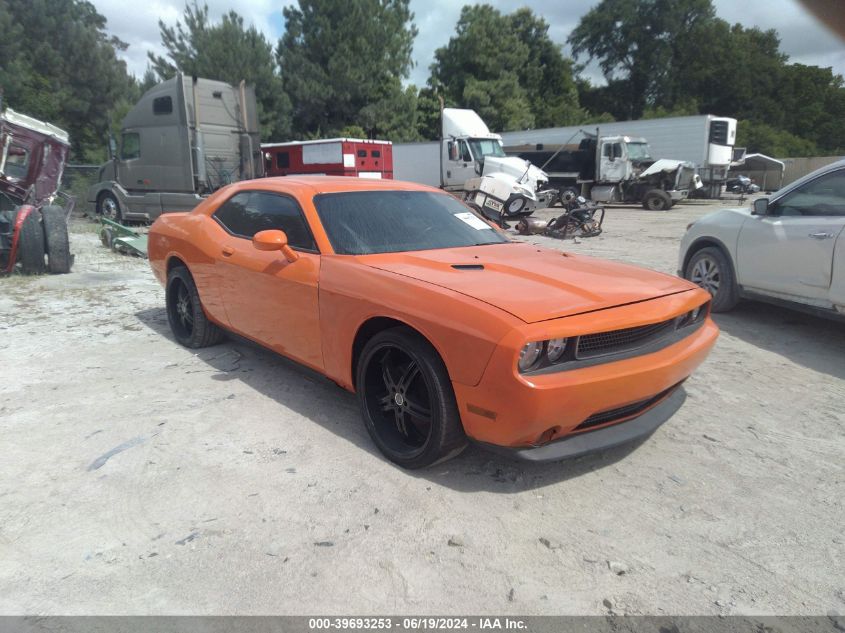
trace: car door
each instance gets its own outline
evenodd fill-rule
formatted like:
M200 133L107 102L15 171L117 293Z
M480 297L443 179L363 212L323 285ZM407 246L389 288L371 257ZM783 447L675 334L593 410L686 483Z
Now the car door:
M604 141L602 145L600 164L600 174L598 179L603 182L615 183L623 180L625 176L626 161L622 160L622 146L620 142Z
M829 303L835 245L838 237L845 227L845 168L819 176L770 202L767 214L750 216L741 229L737 245L738 275L739 283L749 289L801 298L812 304L824 304Z
M221 253L218 262L220 290L231 329L275 351L316 369L323 368L319 323L318 296L320 256L310 229L297 201L291 196L265 191L249 191L238 193L221 206L212 216L226 232L220 244ZM256 232L272 229L283 230L287 235L289 244L299 257L291 263L278 251L258 251L250 240Z
M447 147L448 155L448 163L446 166L447 174L446 172L447 183L456 186L462 187L466 181L477 176L474 160L467 141L463 139L454 139L448 141Z

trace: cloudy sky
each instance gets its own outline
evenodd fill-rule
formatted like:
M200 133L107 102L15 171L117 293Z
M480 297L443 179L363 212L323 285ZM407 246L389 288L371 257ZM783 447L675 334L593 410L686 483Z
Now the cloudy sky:
M835 72L845 75L845 44L822 26L794 0L714 0L718 16L727 20L765 29L774 28L780 33L782 50L795 62L832 67ZM123 55L131 72L140 77L146 68L146 51L161 52L158 24L159 18L171 25L181 18L184 7L184 0L148 0L127 10L126 0L93 0L99 11L107 17L109 30L130 45ZM414 48L415 66L410 80L420 86L425 83L434 50L446 43L452 34L462 5L468 3L454 0L410 0L419 32ZM557 2L538 0L487 0L505 13L526 5L548 20L552 39L563 44L580 17L598 0L568 0ZM217 18L230 8L243 15L247 23L252 22L275 43L285 28L281 7L288 3L283 0L206 0L213 18ZM587 70L596 79L595 68Z

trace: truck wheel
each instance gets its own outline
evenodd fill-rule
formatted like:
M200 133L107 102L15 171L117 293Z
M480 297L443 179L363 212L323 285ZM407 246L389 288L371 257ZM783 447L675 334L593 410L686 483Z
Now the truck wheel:
M32 210L23 222L21 226L18 241L18 259L21 264L21 270L23 274L42 274L45 269L45 253L44 234L42 230L39 214L37 210Z
M62 274L69 273L72 265L72 256L70 252L67 224L64 211L60 206L45 206L41 212L46 245L47 259L49 272L53 274Z
M509 197L504 206L504 211L505 215L510 216L518 215L525 207L527 202L526 199L518 194L514 194Z
M116 197L111 193L106 191L100 194L97 200L97 213L107 219L117 222L123 221L122 214L120 206Z
M666 191L658 189L652 189L645 194L642 204L644 209L656 211L662 211L669 210L672 205L672 198Z
M568 202L575 199L580 195L577 189L571 186L569 187L564 187L559 190L559 199L560 203L564 205Z

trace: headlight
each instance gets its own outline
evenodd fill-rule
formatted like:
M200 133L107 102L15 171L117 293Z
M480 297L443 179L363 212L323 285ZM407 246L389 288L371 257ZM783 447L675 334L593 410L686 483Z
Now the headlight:
M543 347L542 342L528 342L521 351L518 364L520 371L525 372L535 365L540 357Z
M542 369L566 360L565 355L567 348L567 338L556 338L548 340L529 342L521 350L518 363L519 371L522 373Z
M548 360L552 363L557 362L563 354L566 348L567 338L555 338L557 339L552 339L547 342L547 350L546 352Z
M708 313L710 303L708 302L694 308L680 318L680 322L678 327L684 327L699 323L705 319Z

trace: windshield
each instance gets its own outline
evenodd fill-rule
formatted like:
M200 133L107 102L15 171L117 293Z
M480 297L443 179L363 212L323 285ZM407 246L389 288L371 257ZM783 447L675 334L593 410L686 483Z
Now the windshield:
M454 197L448 194L419 191L358 191L315 195L314 204L334 250L337 254L354 255L394 252L400 252L506 243L507 239Z
M468 139L474 157L478 159L489 156L500 157L506 157L500 141L496 139L476 139Z
M651 158L650 149L648 143L628 143L627 146L629 158L631 160L650 160Z

